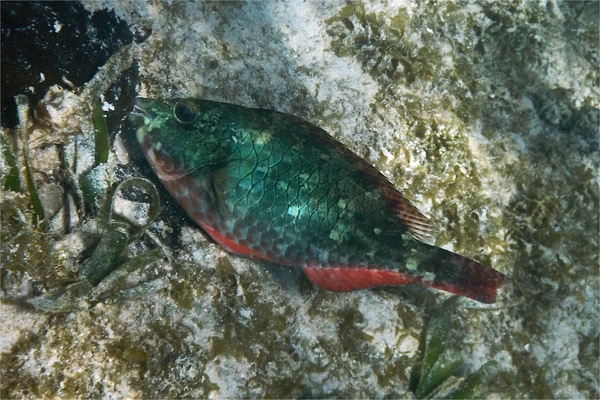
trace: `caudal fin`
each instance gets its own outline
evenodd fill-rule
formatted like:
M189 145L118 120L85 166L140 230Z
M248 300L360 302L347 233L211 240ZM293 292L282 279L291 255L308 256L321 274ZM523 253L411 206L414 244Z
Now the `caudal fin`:
M386 286L397 286L422 282L431 287L450 292L457 295L464 296L483 303L495 303L497 295L497 290L507 282L508 278L503 274L490 267L464 257L442 249L437 249L436 256L431 258L424 267L423 270L430 272L433 279L427 280L428 273L424 277L392 270L344 267L340 268L325 268L304 266L303 271L310 280L317 285L327 290L339 292Z
M506 276L500 272L490 267L475 261L443 249L438 249L438 254L435 258L435 263L430 270L435 271L435 278L431 281L422 280L427 285L437 289L444 290L458 295L467 297L485 303L495 303L497 295L497 290L503 286L508 280Z
M422 282L426 285L485 303L495 303L497 294L497 290L507 282L508 278L503 274L490 267L443 249L430 247L432 256L419 267L420 273L414 273L374 268L352 267L335 267L327 268L304 266L303 271L310 280L317 285L327 290L339 292L386 286L397 286Z

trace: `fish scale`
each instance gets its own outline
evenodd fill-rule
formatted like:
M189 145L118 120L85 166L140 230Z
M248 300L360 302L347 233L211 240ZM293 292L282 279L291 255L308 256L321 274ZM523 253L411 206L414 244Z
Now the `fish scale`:
M298 241L306 241L312 243L321 243L319 254L325 254L324 248L328 247L326 243L337 225L346 229L355 225L353 220L339 222L340 211L337 204L332 204L333 194L331 188L335 186L334 180L343 182L345 178L342 173L331 174L308 164L295 171L295 175L305 174L309 176L307 183L312 190L298 196L298 190L289 184L281 168L285 169L289 163L271 163L271 159L264 159L263 163L271 165L270 172L262 182L264 186L254 185L246 192L241 191L241 197L225 198L225 203L236 203L242 199L251 199L258 204L262 204L261 214L252 216L252 219L268 220L272 222L272 231L269 236L273 241L280 242L283 237L292 239L284 242L281 246L292 245ZM248 214L252 214L252 209L239 208L240 212L232 215L235 226L247 226ZM248 182L247 178L237 182L233 178L230 183L238 188ZM316 260L285 260L290 263L304 262ZM338 251L343 250L343 242L336 243ZM336 262L334 259L318 260L323 263ZM337 197L343 195L343 190L336 190ZM244 236L235 239L241 243L245 241ZM290 214L289 210L299 210L299 212ZM237 189L234 193L238 194Z
M497 289L507 281L504 275L488 266L431 245L434 231L426 217L404 198L382 174L319 128L301 119L281 113L198 99L138 99L132 118L137 125L137 136L146 158L165 187L191 218L228 251L259 260L266 260L280 265L301 267L311 281L327 290L344 291L373 287L421 283L487 303L495 302Z

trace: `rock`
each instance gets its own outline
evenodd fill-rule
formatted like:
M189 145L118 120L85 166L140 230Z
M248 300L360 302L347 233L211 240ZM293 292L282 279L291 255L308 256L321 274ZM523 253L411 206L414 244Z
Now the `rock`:
M462 366L452 379L463 379L494 359L499 373L482 396L506 398L531 397L598 398L598 196L598 5L590 3L456 3L328 2L206 2L142 3L84 1L89 12L110 9L136 31L150 33L131 47L139 52L140 95L147 97L191 96L277 110L302 117L323 128L371 162L440 227L437 244L488 263L513 278L494 306L483 307L467 300L458 301L447 331ZM421 361L422 351L415 345L430 317L449 296L417 286L346 293L328 293L310 284L299 272L258 263L227 254L203 235L162 192L163 212L146 235L128 247L123 257L133 260L154 248L163 255L130 275L128 287L90 304L89 310L57 317L41 316L34 311L3 304L2 344L2 397L32 396L199 397L410 397L410 371ZM110 156L118 179L134 174L152 178L133 146L125 146L132 157ZM2 293L26 293L19 279L11 279ZM35 244L47 250L60 242L37 235ZM134 130L123 129L119 135L125 143ZM3 269L12 260L3 246ZM19 242L25 253L37 247ZM42 286L46 273L33 277Z

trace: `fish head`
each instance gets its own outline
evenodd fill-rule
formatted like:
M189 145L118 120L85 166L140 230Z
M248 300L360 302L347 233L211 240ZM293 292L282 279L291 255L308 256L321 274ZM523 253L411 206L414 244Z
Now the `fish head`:
M226 124L222 122L223 112L218 102L195 99L162 99L136 98L134 110L130 115L130 119L136 126L136 136L146 158L156 174L162 180L173 180L186 175L200 168L217 164L226 160L231 146L231 135L227 133Z

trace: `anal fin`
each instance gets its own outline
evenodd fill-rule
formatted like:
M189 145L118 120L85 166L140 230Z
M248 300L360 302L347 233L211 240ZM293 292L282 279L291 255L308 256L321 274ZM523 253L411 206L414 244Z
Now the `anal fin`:
M308 278L315 284L327 290L337 292L344 292L375 287L404 285L408 284L415 283L415 279L411 276L394 271L359 268L324 268L304 266L303 271Z

